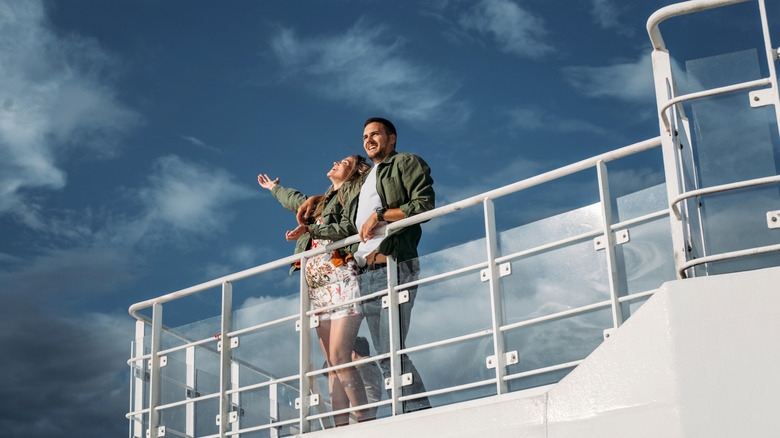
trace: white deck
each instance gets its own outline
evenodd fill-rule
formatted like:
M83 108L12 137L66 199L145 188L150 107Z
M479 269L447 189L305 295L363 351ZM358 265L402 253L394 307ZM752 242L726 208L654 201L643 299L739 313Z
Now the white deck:
M776 373L780 359L780 267L755 271L668 282L607 341L598 348L576 369L556 385L469 402L308 435L312 437L476 437L481 436L538 438L575 437L773 437L780 436L780 400L780 376Z

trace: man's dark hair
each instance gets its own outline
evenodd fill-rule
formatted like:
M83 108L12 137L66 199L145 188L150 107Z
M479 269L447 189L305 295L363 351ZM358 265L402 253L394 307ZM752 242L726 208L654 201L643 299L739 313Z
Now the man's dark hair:
M392 134L396 135L396 143L397 141L397 133L395 127L392 122L384 118L376 117L372 117L367 120L364 124L364 129L368 124L376 122L382 124L385 128L386 133L388 136Z
M353 349L359 356L364 357L369 357L370 355L369 345L367 339L364 337L360 336L355 339Z

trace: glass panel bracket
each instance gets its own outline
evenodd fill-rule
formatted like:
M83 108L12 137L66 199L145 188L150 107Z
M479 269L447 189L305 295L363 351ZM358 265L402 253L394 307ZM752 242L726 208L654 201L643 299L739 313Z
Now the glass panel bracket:
M229 411L228 423L234 423L238 421L239 413L238 411L231 411L230 413ZM220 415L216 415L216 425L220 425L221 421L221 419Z
M402 304L408 302L409 300L409 292L408 290L405 290L398 292L398 304ZM383 298L382 296L382 307L384 308L388 308L390 304L389 298L388 296L384 296Z
M412 373L401 374L401 386L408 386L412 384L413 382L413 377ZM392 378L385 378L384 382L386 391L387 390L391 390L393 386L392 383Z
M310 328L315 328L319 326L320 324L320 319L318 315L312 315L309 319L310 324ZM297 320L295 324L295 331L299 332L301 329L301 321Z
M167 356L161 356L160 358L159 365L161 368L166 366L168 362L167 360ZM147 364L147 368L150 369L151 369L152 364L151 361L148 361Z
M309 397L309 406L315 406L319 405L320 399L320 398L319 394L311 394ZM296 409L301 409L301 398L296 398L294 402L295 408Z
M780 210L775 210L777 211L771 211L767 212L767 224L769 229L775 229L780 228Z
M774 92L773 88L766 88L749 92L749 99L751 107L756 108L771 105Z
M505 365L507 366L517 364L519 361L518 351L513 351L505 353ZM486 366L488 369L492 369L496 368L497 364L497 355L491 355L486 358Z
M512 274L511 269L511 262L507 262L499 265L499 277L504 277ZM490 277L490 269L484 269L480 271L480 279L483 283L489 281Z
M231 349L236 348L239 346L239 338L237 337L234 337L230 338L230 345ZM217 346L217 351L220 352L222 351L222 342L224 341L218 341Z
M164 426L159 426L157 429L157 435L158 437L162 437L165 436L166 432L166 427ZM148 428L146 431L146 437L148 438L151 436L151 432Z
M626 230L615 231L615 244L617 245L629 242L630 238L629 234L629 230L625 229ZM594 239L594 247L596 251L601 250L606 248L607 239L603 236L599 236Z

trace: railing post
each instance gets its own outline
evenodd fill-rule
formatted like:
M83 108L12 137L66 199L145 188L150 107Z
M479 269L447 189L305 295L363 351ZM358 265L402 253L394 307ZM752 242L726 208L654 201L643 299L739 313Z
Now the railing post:
M149 438L158 438L158 431L160 414L156 409L160 402L160 396L161 376L159 351L161 351L162 322L163 312L162 305L156 302L153 306L152 329L150 367L150 391L149 414Z
M311 384L309 379L306 375L310 368L311 363L310 352L311 343L310 320L306 313L310 310L310 301L308 291L308 285L305 276L307 259L302 257L301 262L299 289L300 298L299 300L300 306L299 311L300 319L299 369L300 373L299 380L299 410L299 433L307 433L312 429L306 418L309 414L310 410L310 402Z
M761 17L763 36L764 40L765 52L767 59L769 75L773 92L772 95L772 102L773 103L778 131L780 135L780 91L778 88L778 80L775 66L775 62L778 57L777 49L772 44L769 30L765 0L759 0L760 17Z
M507 363L505 351L503 334L500 329L503 324L503 309L498 266L495 261L498 256L498 244L495 219L495 209L493 201L489 198L483 200L486 235L487 255L489 278L488 277L491 303L491 314L494 352L496 359L495 373L497 394L503 394L507 392L507 385L505 380Z
M191 398L196 398L196 380L195 347L187 347L185 354L185 363L186 367L185 372L185 383L187 388L192 390ZM185 407L185 434L188 436L195 436L195 403L188 403Z
M608 177L606 165L602 160L597 163L597 173L598 177L603 231L606 243L605 247L608 279L610 291L610 296L613 320L613 327L618 328L623 322L622 308L619 299L621 294L620 281L618 273L616 250L616 239L611 227L613 222L613 216L611 198L609 188Z
M401 361L397 351L401 348L400 341L400 322L398 293L394 290L398 283L398 266L395 258L391 256L387 256L387 290L388 316L389 346L391 377L392 415L397 415L403 412L403 403L398 400L402 394Z
M278 385L275 383L269 386L269 420L271 423L280 421L279 420L278 389ZM270 434L270 438L278 438L279 434L279 428L274 427L269 430Z
M231 410L233 406L237 409L236 414L236 421L231 423L231 430L233 433L237 432L240 428L242 414L241 399L242 393L237 392L230 395ZM231 361L231 389L236 388L240 386L240 373L241 367L238 361Z
M683 186L682 165L678 152L678 145L676 138L688 133L676 132L675 105L668 109L669 128L665 125L661 114L659 112L659 122L668 204L679 196ZM677 93L672 73L669 53L665 50L657 49L652 52L652 62L657 104L658 111L662 109L668 100L674 97ZM678 268L687 261L688 247L684 220L686 216L683 214L679 220L670 209L670 222L675 268L678 278L682 278Z
M137 412L143 410L144 398L144 388L147 372L144 361L141 360L133 362L133 406L132 410ZM138 358L144 355L144 336L146 324L142 321L136 321L135 342L134 358ZM132 419L133 429L133 438L141 438L145 436L145 432L143 428L143 416L137 416Z
M220 343L221 341L220 362L220 392L219 403L220 407L219 418L219 434L220 438L224 438L229 429L231 405L230 401L230 397L226 392L231 389L231 376L232 368L230 339L227 335L232 329L232 283L225 281L222 285L222 307L221 330Z

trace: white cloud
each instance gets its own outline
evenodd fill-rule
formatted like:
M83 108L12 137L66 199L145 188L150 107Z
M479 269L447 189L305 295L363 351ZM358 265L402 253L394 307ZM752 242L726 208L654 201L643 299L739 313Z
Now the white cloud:
M447 73L426 67L404 58L402 51L405 41L398 36L387 36L391 33L384 26L373 26L361 20L343 34L332 36L299 37L292 29L281 29L271 43L273 51L285 69L285 73L298 82L305 84L315 92L329 99L341 101L377 112L385 112L397 118L413 121L428 121L445 118L454 123L464 120L470 115L463 103L453 100L459 86Z
M179 231L202 233L213 232L226 227L226 222L231 216L227 207L234 202L250 197L255 193L248 188L236 183L232 175L223 169L213 168L187 161L175 155L167 155L156 160L146 186L138 190L137 196L143 207L144 214L141 219L130 224L139 237L147 232L157 232L171 229Z
M41 1L0 3L0 188L0 213L7 212L25 200L22 190L30 188L61 189L66 183L66 173L57 166L57 158L62 155L67 147L89 148L93 155L110 156L116 153L115 138L139 120L138 116L115 99L113 91L100 79L100 73L110 62L108 56L92 41L72 36L64 38L49 31Z
M235 182L233 175L223 169L190 162L174 155L157 158L143 186L125 190L119 199L132 214L123 214L106 206L97 209L87 208L83 210L42 208L40 204L32 202L16 205L12 212L16 221L45 237L51 247L77 245L81 247L121 247L127 249L138 244L156 244L186 234L190 236L224 232L232 218L231 207L234 203L255 195L251 189ZM252 249L237 247L228 256L234 266L247 267L257 255Z
M584 95L599 98L614 98L628 102L635 102L642 103L653 102L655 97L651 58L644 53L637 60L604 66L572 66L564 68L563 72L567 82Z
M543 19L532 14L510 0L481 0L472 10L470 14L461 16L460 25L467 29L472 29L484 34L491 35L499 45L502 51L523 57L538 58L555 50L543 40L547 33Z
M613 29L622 34L632 34L633 30L621 23L620 16L625 8L622 3L611 0L593 0L593 8L591 11L591 15L596 24L605 29Z
M214 152L221 152L219 149L206 143L198 138L190 136L181 135L181 138L194 145L199 148L209 151Z

